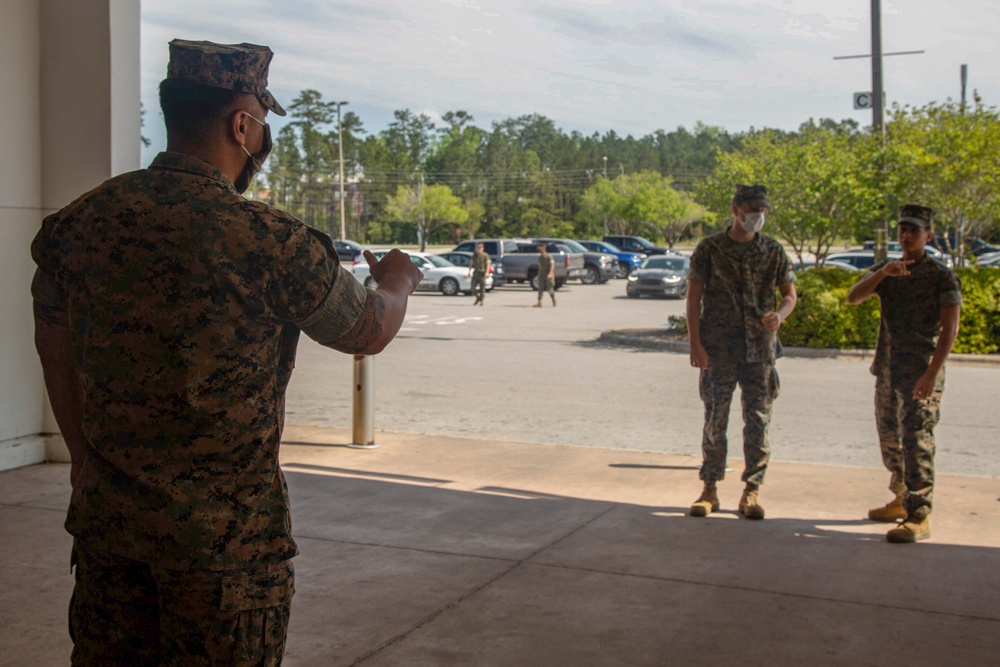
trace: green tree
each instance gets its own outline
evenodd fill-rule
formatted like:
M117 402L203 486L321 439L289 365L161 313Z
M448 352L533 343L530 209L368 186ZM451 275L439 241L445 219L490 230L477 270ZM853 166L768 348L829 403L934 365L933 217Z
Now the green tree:
M809 122L796 133L782 133L766 129L743 138L741 150L719 154L714 174L697 185L697 199L722 220L730 220L732 195L737 184L763 183L768 186L772 209L767 216L769 232L788 244L801 262L806 252L825 257L836 240L865 233L878 221L881 202L877 174L877 146L872 135L850 134L828 124Z
M461 199L455 196L447 185L400 186L394 196L390 197L386 207L386 213L392 221L412 223L416 226L420 241L420 247L423 251L432 234L443 231L445 239L449 238L448 233L453 227L463 225L468 220L469 212L463 207Z
M945 248L955 256L957 265L964 265L966 256L965 239L981 235L995 228L1000 217L1000 121L996 108L985 106L977 94L971 107L965 108L958 102L932 103L916 109L895 108L887 128L886 162L894 177L891 182L892 194L899 203L918 203L930 206L937 211L936 226L954 232L955 247ZM951 234L947 234L947 245L951 246Z
M609 229L622 234L648 235L659 239L665 231L689 217L692 211L689 200L682 199L680 193L673 189L671 178L652 171L642 171L634 174L623 174L609 180L600 175L595 184L584 191L582 204L585 214L593 218L608 217Z

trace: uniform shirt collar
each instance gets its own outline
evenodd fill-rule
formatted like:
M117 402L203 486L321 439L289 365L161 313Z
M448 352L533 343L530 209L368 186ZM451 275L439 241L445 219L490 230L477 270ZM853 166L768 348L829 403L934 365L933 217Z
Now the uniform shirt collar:
M219 168L207 161L189 154L174 152L161 152L153 160L150 165L150 169L160 169L185 172L206 177L216 181L235 193L235 188L227 175Z

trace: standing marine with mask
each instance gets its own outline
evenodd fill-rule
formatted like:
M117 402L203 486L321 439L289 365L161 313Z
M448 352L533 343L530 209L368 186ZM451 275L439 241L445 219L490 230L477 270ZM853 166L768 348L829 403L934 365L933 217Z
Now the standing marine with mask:
M780 384L774 361L782 354L777 332L796 305L795 275L783 247L773 238L760 234L768 210L767 187L738 185L732 203L733 222L726 231L704 238L692 254L688 278L687 311L691 366L700 369L699 390L706 409L702 443L703 463L699 474L705 489L690 509L690 516L703 517L720 508L716 482L724 480L727 455L727 431L731 400L737 384L741 387L744 425L744 491L738 507L741 514L750 519L764 519L764 511L759 494L770 456L767 434L773 401L777 398ZM782 298L776 309L776 290Z
M330 240L285 213L242 197L271 147L266 113L285 114L265 86L272 53L268 47L174 40L160 96L167 132L167 151L156 156L149 168L112 178L45 220L31 247L37 269L33 286L37 346L52 407L71 455L71 500L65 527L74 537L75 586L69 612L73 664L280 665L294 586L292 559L298 551L292 536L287 488L278 461L286 392L300 331L327 347L350 354L376 354L396 336L420 274L406 255L394 249L380 261L365 253L379 289L366 291L340 264Z

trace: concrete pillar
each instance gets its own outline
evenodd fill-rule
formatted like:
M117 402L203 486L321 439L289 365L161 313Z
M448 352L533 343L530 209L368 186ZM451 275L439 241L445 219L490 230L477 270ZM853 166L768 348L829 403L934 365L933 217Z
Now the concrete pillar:
M139 0L5 0L0 30L0 90L4 90L4 115L0 127L0 143L6 153L0 163L0 263L5 269L0 288L0 400L0 470L38 462L46 458L45 435L58 431L47 405L41 373L33 343L30 284L34 269L28 248L44 217L113 175L139 167L140 148L139 83Z

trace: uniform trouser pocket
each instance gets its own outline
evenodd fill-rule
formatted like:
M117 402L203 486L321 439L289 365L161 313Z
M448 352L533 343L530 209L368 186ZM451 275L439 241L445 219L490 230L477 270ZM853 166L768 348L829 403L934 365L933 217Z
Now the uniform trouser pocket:
M70 634L74 642L72 661L73 666L151 665L192 667L209 666L242 667L269 667L279 665L283 654L294 587L294 570L290 560L233 571L167 570L78 542L74 542L75 585L69 609Z

